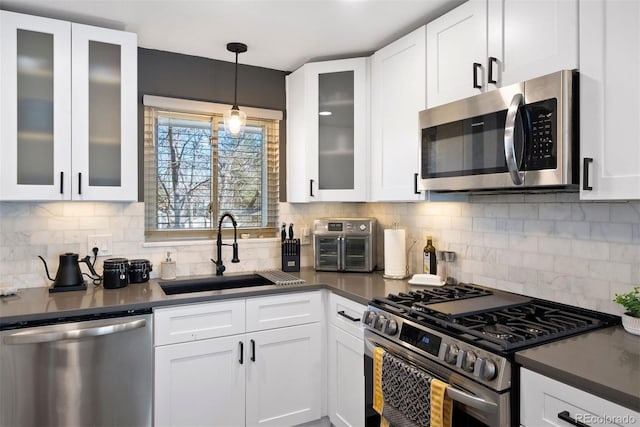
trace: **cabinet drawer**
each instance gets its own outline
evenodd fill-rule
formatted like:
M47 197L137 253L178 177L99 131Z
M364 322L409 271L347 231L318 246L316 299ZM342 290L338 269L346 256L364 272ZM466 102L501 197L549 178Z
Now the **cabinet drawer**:
M363 333L362 316L366 309L366 306L330 292L329 301L328 316L329 321L334 325L358 338L363 339Z
M563 383L526 369L521 369L521 413L520 417L521 425L525 427L557 426L561 427L573 425L569 422L565 421L560 417L570 417L574 420L588 425L627 426L635 425L640 419L640 414L634 411Z
M155 346L185 342L243 333L245 329L245 300L234 300L234 301L187 305L154 310L155 333Z
M246 323L247 331L257 331L302 324L320 321L322 304L320 291L310 292L288 294L282 294L273 296L249 299L246 300Z

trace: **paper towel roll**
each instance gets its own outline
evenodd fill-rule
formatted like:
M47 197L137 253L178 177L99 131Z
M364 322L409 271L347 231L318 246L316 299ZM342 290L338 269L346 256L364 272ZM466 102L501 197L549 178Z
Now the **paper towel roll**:
M406 264L406 239L405 230L401 229L384 229L384 260L385 264L384 277L395 279L402 279L407 277Z

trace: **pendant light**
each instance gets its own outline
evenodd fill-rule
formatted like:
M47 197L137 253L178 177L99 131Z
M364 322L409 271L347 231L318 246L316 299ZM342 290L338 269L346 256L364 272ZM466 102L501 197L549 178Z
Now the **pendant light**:
M238 63L238 54L243 53L247 51L247 45L243 43L234 42L227 44L227 50L231 52L235 53L235 78L234 101L232 108L226 111L223 116L224 122L225 130L230 133L232 137L236 137L243 132L246 124L246 114L240 110L237 104L237 95Z

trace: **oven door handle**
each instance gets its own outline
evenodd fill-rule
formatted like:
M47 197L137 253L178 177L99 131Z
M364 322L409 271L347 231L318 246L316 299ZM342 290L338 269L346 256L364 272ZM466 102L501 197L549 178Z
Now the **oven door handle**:
M476 397L465 392L455 388L449 385L446 389L446 393L448 397L455 401L478 410L484 413L496 413L498 408L496 403L485 400L481 398Z

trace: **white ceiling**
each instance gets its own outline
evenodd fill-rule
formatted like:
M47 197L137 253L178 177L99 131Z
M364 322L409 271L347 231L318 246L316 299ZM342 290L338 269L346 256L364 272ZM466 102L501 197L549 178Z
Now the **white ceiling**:
M228 42L242 42L248 44L248 52L239 56L239 63L287 71L292 71L310 60L329 59L369 54L392 41L460 4L465 0L127 0L0 0L0 8L10 10L129 31L137 33L140 47L181 53L233 62L236 56L225 49Z

